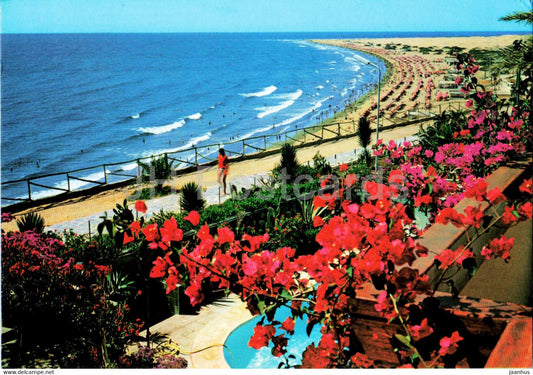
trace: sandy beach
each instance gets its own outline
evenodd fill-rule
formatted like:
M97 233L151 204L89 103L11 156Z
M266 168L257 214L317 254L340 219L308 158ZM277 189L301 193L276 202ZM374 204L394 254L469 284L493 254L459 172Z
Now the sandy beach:
M375 54L389 62L393 70L381 87L382 100L380 104L383 111L381 124L399 123L408 120L412 113L428 111L439 111L439 106L447 106L450 100L460 106L462 98L448 98L448 100L436 100L445 90L438 87L446 78L446 72L451 68L446 61L446 47L458 47L467 50L474 48L497 48L509 45L521 36L506 35L494 37L411 38L340 40L322 40L317 42L352 48ZM121 188L100 193L94 196L77 198L33 208L27 211L38 212L44 217L47 226L83 217L113 208L116 203L120 203L132 194L132 188ZM302 163L309 162L318 151L325 157L352 150L359 147L356 136L340 140L332 141L309 147L298 148L298 160ZM281 155L276 154L267 157L231 163L231 171L228 178L230 183L232 178L270 171L279 161ZM344 112L336 113L337 121L356 122L362 114L367 114L371 119L375 119L376 91L366 95L365 100L347 108ZM169 182L172 186L179 187L189 181L199 182L203 187L216 186L216 165L195 172L180 176ZM416 124L379 133L384 140L399 139L413 135L420 127ZM16 227L13 222L1 225L4 230L12 230ZM433 50L428 53L421 53L419 48L429 48ZM16 216L26 213L17 212ZM396 45L394 49L390 49L392 45ZM384 48L389 44L389 49Z

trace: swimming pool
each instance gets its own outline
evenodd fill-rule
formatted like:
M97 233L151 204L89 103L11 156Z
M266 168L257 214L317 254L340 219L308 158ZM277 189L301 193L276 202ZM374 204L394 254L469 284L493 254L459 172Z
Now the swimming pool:
M226 361L231 368L246 368L277 369L279 364L284 361L282 357L274 357L271 353L272 345L257 350L248 346L248 342L253 334L254 328L262 316L257 316L241 325L231 332L225 342L224 355ZM290 337L286 355L294 355L296 359L290 359L290 365L301 364L301 355L307 346L314 342L316 346L320 339L320 326L316 324L308 337L306 333L307 320L297 319L295 322L294 334L291 336L286 333L286 337ZM282 322L291 315L289 307L280 307L276 313L275 320ZM278 329L278 335L285 331Z

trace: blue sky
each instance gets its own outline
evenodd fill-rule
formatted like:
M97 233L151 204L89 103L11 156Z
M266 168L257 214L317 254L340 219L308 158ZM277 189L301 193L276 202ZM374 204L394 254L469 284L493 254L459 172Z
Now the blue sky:
M532 0L319 0L27 0L0 0L3 33L116 32L260 32L283 31L487 31L528 31L527 26L514 23L498 21L500 17L516 10L529 10Z

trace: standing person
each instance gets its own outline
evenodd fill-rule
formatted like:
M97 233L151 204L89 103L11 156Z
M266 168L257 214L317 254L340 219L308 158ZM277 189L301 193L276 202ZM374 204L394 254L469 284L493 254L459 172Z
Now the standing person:
M229 170L229 161L228 157L225 153L225 150L222 148L219 149L218 162L219 171L218 174L218 182L219 184L223 184L223 192L225 196L226 194L226 181ZM221 180L222 177L222 182Z

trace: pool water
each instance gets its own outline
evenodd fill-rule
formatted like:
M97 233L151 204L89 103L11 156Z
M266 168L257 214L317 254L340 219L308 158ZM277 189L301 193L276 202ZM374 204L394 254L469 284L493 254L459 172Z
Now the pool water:
M248 342L253 334L254 328L262 316L257 316L236 328L228 337L225 343L224 354L225 359L231 368L246 368L277 369L280 363L285 362L283 357L274 357L271 353L272 345L257 350L248 346ZM307 320L304 318L295 320L295 331L293 335L288 335L284 330L278 329L277 335L285 332L285 337L289 337L286 356L293 354L296 359L289 359L289 365L296 365L301 363L301 356L306 347L314 342L317 345L321 337L319 325L315 325L309 337L306 333ZM282 322L291 315L289 307L280 307L276 313L275 320Z

